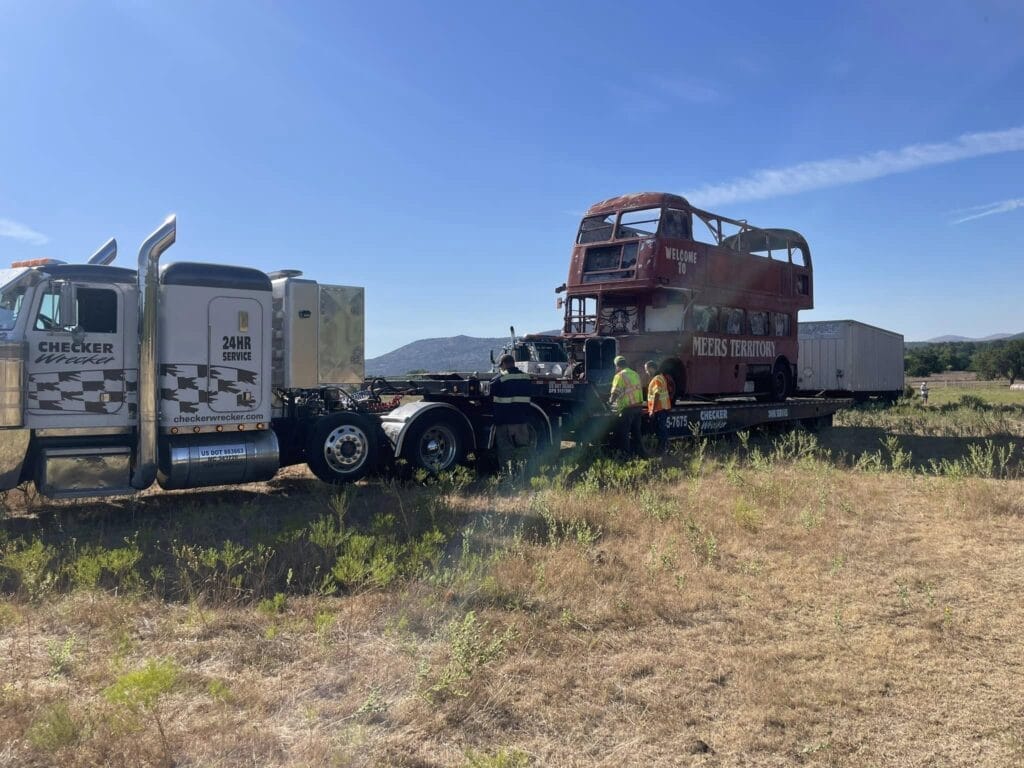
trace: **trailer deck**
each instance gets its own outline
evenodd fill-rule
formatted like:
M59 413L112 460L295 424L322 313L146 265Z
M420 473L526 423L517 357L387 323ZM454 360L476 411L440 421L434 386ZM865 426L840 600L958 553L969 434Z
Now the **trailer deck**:
M417 398L418 402L406 402L382 417L384 431L400 455L406 443L405 432L413 422L431 410L444 418L459 415L471 450L491 447L491 432L489 382L475 376L447 373L426 375L413 379L377 379L366 385L383 398L396 393ZM726 434L773 425L799 425L813 431L830 426L835 412L852 404L849 398L798 397L779 402L759 402L749 398L677 401L668 414L669 439L680 440L702 435ZM536 425L541 443L557 445L562 441L603 442L614 428L616 418L607 405L607 388L586 381L537 377L533 381L532 403L536 412ZM645 431L653 431L653 424L645 424Z

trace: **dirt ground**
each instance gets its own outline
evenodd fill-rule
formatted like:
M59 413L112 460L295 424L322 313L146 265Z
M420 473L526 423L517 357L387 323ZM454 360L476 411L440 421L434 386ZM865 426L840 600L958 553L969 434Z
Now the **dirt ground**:
M1016 464L1003 479L962 472L973 446L1021 444L1017 436L896 434L905 461L882 444L894 431L884 426L839 426L817 438L775 435L686 447L665 464L577 466L572 483L551 476L526 488L486 479L435 489L388 481L364 482L346 495L344 519L352 530L374 535L375 518L430 515L450 522L436 562L386 584L350 583L330 593L296 587L312 549L296 554L280 597L209 592L183 597L161 587L146 563L185 540L220 552L232 540L253 548L268 530L276 543L315 540L339 503L337 495L297 468L268 483L235 489L145 494L138 499L78 505L9 498L14 508L0 524L7 580L0 606L0 765L709 766L1003 766L1024 764L1024 669L1018 568L1024 554L1024 487ZM62 580L26 588L24 560L10 559L37 538L62 556L133 541L142 554L137 579L87 588ZM161 687L158 664L173 682Z

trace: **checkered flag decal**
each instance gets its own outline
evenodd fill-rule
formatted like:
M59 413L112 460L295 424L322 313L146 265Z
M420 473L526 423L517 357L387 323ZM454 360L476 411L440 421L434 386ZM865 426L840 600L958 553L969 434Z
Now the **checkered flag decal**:
M95 369L91 370L72 370L30 374L28 378L27 407L30 411L90 413L102 414L115 413L128 403L129 415L135 415L137 402L137 369Z
M210 366L198 364L165 364L160 367L160 393L162 413L167 416L197 414L201 404L205 404L213 411L223 412L253 409L259 402L260 396L257 372L228 366Z

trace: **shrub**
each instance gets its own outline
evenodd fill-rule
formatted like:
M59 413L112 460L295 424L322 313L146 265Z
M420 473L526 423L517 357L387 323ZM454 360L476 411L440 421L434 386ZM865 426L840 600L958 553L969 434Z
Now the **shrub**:
M159 709L159 701L177 685L180 675L180 668L172 660L154 660L150 659L143 668L123 674L109 687L104 691L105 698L118 709L119 713L130 727L136 727L136 717L149 718L156 725L164 751L165 762L171 765L170 750Z
M338 587L347 588L368 586L387 587L399 579L415 577L427 570L436 569L440 561L446 537L440 530L433 529L406 541L401 541L394 531L395 524L394 515L380 515L375 519L371 533L363 534L347 531L339 553L330 573Z
M553 547L565 542L575 542L584 547L593 546L603 535L602 527L580 518L563 519L555 514L558 498L555 492L549 491L535 494L530 500L530 511L540 516L543 523L542 533L543 543ZM555 504L551 502L555 497Z
M959 407L980 411L985 411L990 410L991 406L982 398L978 396L969 394L963 394L959 399Z
M507 653L508 647L515 636L514 629L510 627L500 634L493 628L488 637L485 633L485 627L478 621L475 611L470 611L460 620L453 621L448 627L447 662L427 690L428 697L451 695L458 696L468 695L465 685L484 667Z
M686 534L694 555L702 565L711 565L717 563L719 557L718 542L713 532L706 530L698 523L691 518L686 521Z
M63 643L52 641L48 644L47 649L50 662L50 676L54 678L70 673L73 657L73 651L76 640L75 634L65 639Z
M98 546L85 546L64 569L69 575L74 586L85 589L95 589L103 583L115 589L136 590L142 583L136 567L142 558L142 553L135 541L126 540L126 547L108 549Z
M180 675L180 670L177 664L170 660L151 659L140 669L122 675L104 691L104 696L113 704L127 711L134 712L151 712L155 710L161 697L171 691L177 683Z
M733 510L733 518L739 527L751 533L755 533L760 529L762 522L762 513L756 506L744 499L740 499L737 503Z
M26 736L31 744L37 749L47 752L55 752L61 749L76 745L81 737L81 726L72 715L66 703L61 701L49 705L43 709L28 728Z
M56 551L52 546L44 544L40 539L33 539L29 544L19 541L8 545L0 558L0 567L4 568L14 579L16 591L33 601L38 600L55 587L56 577L50 567L56 556Z

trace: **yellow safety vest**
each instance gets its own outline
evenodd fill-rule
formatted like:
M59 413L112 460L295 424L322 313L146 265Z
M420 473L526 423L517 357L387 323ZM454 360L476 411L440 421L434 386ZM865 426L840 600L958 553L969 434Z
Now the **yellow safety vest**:
M663 374L657 374L651 380L648 387L648 392L647 405L649 414L653 415L657 412L670 409L671 405L667 380Z
M617 372L612 382L611 397L615 411L620 412L630 407L643 406L643 392L639 375L631 369L625 368Z

